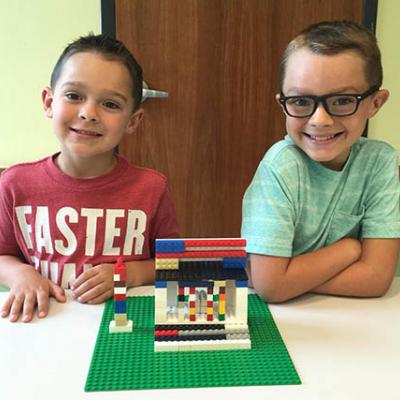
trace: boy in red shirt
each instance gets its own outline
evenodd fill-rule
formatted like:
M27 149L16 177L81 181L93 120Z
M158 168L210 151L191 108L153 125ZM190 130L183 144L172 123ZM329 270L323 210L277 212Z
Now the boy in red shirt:
M125 46L119 41L99 35L88 35L70 44L61 55L51 75L51 87L46 87L41 94L46 116L52 119L54 132L59 140L61 152L36 162L20 164L7 169L0 177L0 282L10 288L10 294L2 308L2 317L9 317L10 321L17 321L21 313L23 322L31 321L36 306L39 317L47 316L50 296L61 302L65 301L64 288L71 287L74 298L83 303L96 304L104 301L113 295L113 265L118 256L122 255L127 268L127 284L132 287L154 282L154 238L176 237L178 233L175 212L164 176L154 171L131 165L114 151L124 136L133 134L143 115L143 110L140 106L142 93L142 70Z

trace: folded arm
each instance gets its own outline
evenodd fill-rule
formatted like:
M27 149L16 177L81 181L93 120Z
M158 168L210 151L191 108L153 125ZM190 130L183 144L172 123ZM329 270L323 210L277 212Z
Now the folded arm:
M307 292L312 292L339 295L365 297L382 296L388 289L392 280L396 266L400 243L399 239L365 239L362 244L354 239L343 239L335 243L315 251L291 258L269 256L252 254L250 258L250 264L249 273L251 282L258 294L268 302L280 302L288 300Z
M400 239L364 239L362 242L362 253L360 259L353 263L347 268L340 273L329 280L313 289L312 291L317 293L363 297L378 297L384 295L390 287L396 268L400 246Z

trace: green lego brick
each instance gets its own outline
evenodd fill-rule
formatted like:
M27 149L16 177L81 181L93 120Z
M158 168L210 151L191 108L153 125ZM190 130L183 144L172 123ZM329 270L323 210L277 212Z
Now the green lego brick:
M102 391L175 388L268 385L287 385L302 384L267 305L257 295L249 295L249 306L248 321L252 344L251 350L230 350L187 352L167 352L157 353L153 352L154 340L154 297L127 297L127 310L128 318L134 321L133 333L108 334L109 321L113 319L113 300L106 303L84 391Z

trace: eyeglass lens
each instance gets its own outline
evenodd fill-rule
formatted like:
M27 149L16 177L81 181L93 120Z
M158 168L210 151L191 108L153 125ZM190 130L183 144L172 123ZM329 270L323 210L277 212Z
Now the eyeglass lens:
M345 95L335 95L326 98L324 104L330 114L335 115L347 115L352 113L356 110L357 106L357 100L355 96ZM311 115L316 107L316 101L314 98L306 96L302 97L298 97L290 98L286 99L286 106L288 113L294 116L307 116Z

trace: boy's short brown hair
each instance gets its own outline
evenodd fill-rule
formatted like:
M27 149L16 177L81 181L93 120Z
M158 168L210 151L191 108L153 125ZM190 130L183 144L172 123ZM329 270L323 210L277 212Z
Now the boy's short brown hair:
M380 51L375 37L372 32L354 22L348 21L324 21L310 26L301 32L289 43L284 52L280 66L280 87L282 91L285 75L287 62L290 56L298 49L305 48L316 54L325 55L335 55L347 51L352 51L357 52L364 61L365 65L365 77L370 86L381 86L383 77Z
M68 45L61 54L55 66L51 75L51 87L54 88L62 71L62 69L67 60L74 54L82 52L94 52L99 54L106 59L120 62L125 65L132 80L132 94L134 102L134 108L135 110L140 106L142 98L143 79L142 74L142 68L124 44L118 40L105 35L95 35L91 33L86 36L79 37L79 38Z

